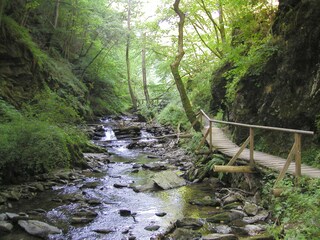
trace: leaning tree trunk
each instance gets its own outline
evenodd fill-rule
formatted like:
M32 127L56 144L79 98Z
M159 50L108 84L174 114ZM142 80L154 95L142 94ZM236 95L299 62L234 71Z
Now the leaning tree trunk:
M149 95L147 82L146 69L146 33L143 33L143 37L142 42L143 40L142 55L142 71L143 83L144 93L147 105L151 104L150 103L150 99Z
M126 55L127 74L127 79L129 91L132 103L134 109L137 109L137 100L134 94L131 82L130 62L129 54L130 46L130 40L131 22L131 0L128 0L128 8L127 25L128 31L127 36Z
M182 59L185 53L183 47L183 30L185 19L185 14L180 10L179 6L180 0L175 0L175 3L173 4L174 10L179 17L178 30L179 34L178 35L178 52L173 63L170 65L172 74L174 78L176 86L179 92L182 104L188 119L190 123L192 123L196 121L196 117L195 113L194 113L189 99L185 88L179 72L179 66ZM200 131L200 125L198 121L193 127L196 131Z

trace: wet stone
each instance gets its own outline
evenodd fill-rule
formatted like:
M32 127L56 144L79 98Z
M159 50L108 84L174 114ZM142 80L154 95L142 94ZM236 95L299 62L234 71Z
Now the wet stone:
M113 186L116 188L125 188L129 186L127 184L115 183Z
M82 187L83 188L95 188L100 185L100 182L87 182L89 183L85 183Z
M216 233L214 234L210 234L202 237L203 240L236 240L239 238L232 234L222 234Z
M196 200L192 200L189 202L191 205L206 206L210 206L214 207L221 206L221 204L220 200L216 199L213 199L209 196L207 196L202 199Z
M13 225L10 223L6 221L0 221L0 236L2 232L6 233L11 232L12 228L13 230Z
M83 224L88 223L94 220L94 218L80 217L72 217L71 220L71 224Z
M5 213L1 213L3 214L0 214L0 221L4 221L7 220L8 217L7 216Z
M176 222L176 226L179 228L185 228L195 230L200 229L203 225L202 221L200 219L190 218L184 218L180 220L177 220Z
M120 216L125 216L123 217L130 216L131 216L131 211L127 209L120 209L119 212Z
M91 231L97 232L95 233L106 234L113 232L116 232L114 230L105 228L100 228L98 229L94 229Z
M156 213L154 214L159 217L163 217L168 214L164 212L158 212L160 213Z
M201 237L201 233L187 229L181 228L177 228L173 233L171 237L172 237L172 239L178 240L195 239L200 239Z
M244 228L244 230L249 234L247 235L253 236L257 235L266 230L267 229L266 225L259 224L257 225L246 225Z
M269 214L269 212L265 210L263 210L259 212L258 213L256 216L250 217L244 217L243 220L244 222L249 223L255 223L259 221L263 221L268 218Z

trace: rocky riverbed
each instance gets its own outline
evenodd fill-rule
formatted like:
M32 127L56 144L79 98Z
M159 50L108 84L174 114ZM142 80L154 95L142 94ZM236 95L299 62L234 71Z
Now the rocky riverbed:
M178 147L176 138L155 138L174 133L170 129L153 124L149 125L134 118L123 117L116 119L103 119L101 123L88 126L87 130L96 144L107 149L107 153L88 153L84 155L87 165L85 169L60 170L53 173L37 176L35 181L15 186L2 186L0 194L0 239L80 239L235 239L252 236L256 239L269 239L264 234L270 220L270 213L261 206L257 194L237 189L228 188L218 178L206 178L200 181L197 179L191 182L186 179L187 174L193 166L194 158Z

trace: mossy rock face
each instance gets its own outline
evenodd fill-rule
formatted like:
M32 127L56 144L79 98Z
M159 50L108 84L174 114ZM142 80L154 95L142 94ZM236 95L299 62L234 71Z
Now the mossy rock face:
M208 221L206 222L217 223L228 223L230 222L241 218L244 217L244 213L243 213L239 211L231 211L229 212L225 212L217 214L211 217L206 219Z

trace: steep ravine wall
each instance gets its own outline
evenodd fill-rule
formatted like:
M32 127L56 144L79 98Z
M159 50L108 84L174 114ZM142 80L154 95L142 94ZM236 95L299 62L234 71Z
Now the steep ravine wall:
M273 126L311 130L316 131L316 119L320 112L320 27L319 23L320 17L320 5L318 0L279 0L279 7L275 21L272 28L272 34L278 50L266 63L259 75L252 75L248 74L240 80L235 101L229 106L230 118L233 121ZM213 75L213 82L218 80L223 81L223 76L220 72ZM235 135L241 140L247 133L239 131ZM214 88L218 85L213 83L213 96L218 90Z

